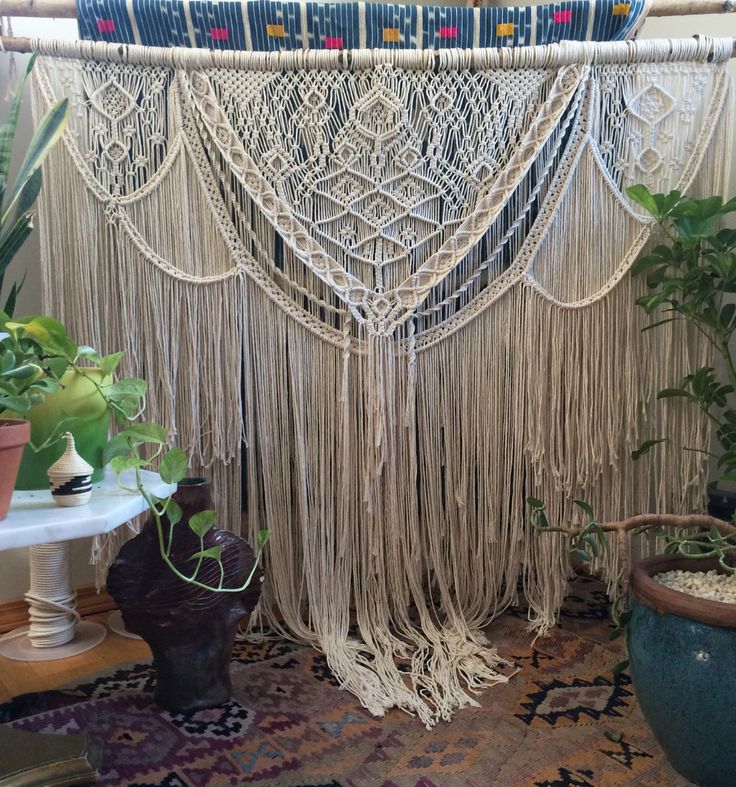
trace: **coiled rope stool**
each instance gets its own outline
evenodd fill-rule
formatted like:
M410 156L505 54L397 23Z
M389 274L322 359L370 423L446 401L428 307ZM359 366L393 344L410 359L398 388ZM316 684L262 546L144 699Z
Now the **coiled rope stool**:
M0 551L30 546L30 586L25 598L29 605L29 625L0 636L0 655L16 660L41 661L63 658L85 652L101 642L106 634L106 626L81 619L76 609L76 594L72 587L70 567L70 540L111 532L147 509L144 498L136 492L130 492L120 487L111 473L102 482L94 485L92 498L86 506L63 508L55 505L48 491L27 491L14 493L9 513L0 526ZM156 473L144 472L143 477L146 490L159 497L168 495L169 488ZM123 484L132 486L132 479L124 480Z

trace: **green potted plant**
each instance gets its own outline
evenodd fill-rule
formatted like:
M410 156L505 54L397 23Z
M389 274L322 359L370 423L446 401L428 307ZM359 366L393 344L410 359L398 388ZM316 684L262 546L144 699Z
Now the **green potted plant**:
M42 402L46 394L59 389L59 376L66 367L66 360L60 356L48 330L50 324L41 318L30 330L36 330L38 338L47 339L42 346L38 340L20 340L15 332L6 332L9 321L4 314L0 319L0 412L3 416L0 420L0 520L7 514L23 448L30 438L30 423L22 418L33 405ZM16 418L5 418L9 414L15 414Z
M626 629L629 659L617 668L628 666L642 711L674 768L695 783L715 787L732 787L736 782L736 750L732 742L733 698L736 694L736 526L708 515L642 514L620 522L599 523L586 501L576 500L586 522L578 527L550 527L541 501L530 497L533 525L540 531L563 533L570 541L570 547L582 561L591 561L606 544L605 534L615 535L618 548L626 555L628 534L652 531L665 541L664 554L634 563L623 598L614 605L615 635ZM736 199L725 203L720 197L690 200L677 191L653 195L642 185L628 189L629 196L656 219L663 241L636 261L634 275L645 275L649 292L636 302L649 314L658 317L645 331L681 319L694 326L705 338L720 361L719 369L709 366L693 370L678 385L660 391L657 398L696 407L712 422L720 449L716 456L721 481L736 482L736 369L730 343L736 328L736 230L717 227L722 217L736 212ZM631 455L635 460L669 438L649 439ZM711 455L709 445L694 448Z
M15 489L44 489L47 485L46 471L59 457L64 448L58 437L67 429L73 432L79 452L95 469L92 481L99 481L103 473L102 457L110 425L110 411L106 403L99 395L99 385L112 383L114 356L107 357L98 368L91 367L92 355L83 353L71 342L67 348L68 366L55 379L58 384L43 397L36 397L32 406L20 412L11 410L10 415L21 415L30 422L30 438L24 438L25 444L15 483ZM12 186L8 181L25 81L33 68L36 58L32 56L20 81L6 120L0 127L0 294L9 265L33 230L34 206L42 184L42 164L46 156L62 135L68 120L68 101L62 99L48 111L33 135ZM6 295L3 311L6 317L13 316L22 281L12 283ZM16 443L16 438L3 431L0 442ZM29 427L11 426L15 434L26 433ZM79 371L79 359L86 364L84 374Z
M190 711L224 704L231 696L230 661L238 626L258 603L263 576L259 560L270 533L261 530L255 552L241 537L216 527L217 513L212 507L207 479L187 477L187 457L179 447L165 449L170 439L165 429L154 423L133 423L114 437L107 451L112 469L120 476L133 473L132 487L145 497L152 515L146 528L123 546L108 573L107 590L119 606L127 629L140 635L151 647L156 675L155 701L169 711ZM141 471L155 461L162 479L178 489L163 500L147 492ZM199 668L193 672L190 666L195 662Z
M123 487L141 494L149 505L152 519L142 533L124 545L108 576L108 590L116 601L130 630L142 635L152 648L157 677L156 700L170 710L188 710L222 704L230 697L229 663L238 624L256 606L260 593L260 558L269 533L261 532L255 554L242 538L216 527L217 513L212 507L208 484L202 479L187 478L188 460L179 447L169 447L172 438L164 427L140 420L146 407L147 383L135 377L100 383L94 372L99 368L113 376L123 353L101 356L90 347L76 345L59 322L46 316L11 319L0 311L0 409L24 415L60 390L69 367L90 381L119 431L105 446L104 462L117 474ZM153 496L145 487L144 469L156 469L172 490L164 499ZM17 465L20 440L16 438L15 456L0 454L0 476ZM72 419L65 415L54 427L53 440L60 438ZM6 493L1 514L6 513L13 487L12 480L1 484ZM28 422L15 421L22 437L28 438ZM192 660L204 667L194 676L190 675Z
M34 206L42 185L42 175L41 166L52 147L58 142L66 127L68 119L68 99L62 99L49 109L32 136L14 182L9 182L11 161L25 82L34 65L37 56L33 55L29 60L26 70L20 79L17 91L5 120L0 126L0 294L3 288L5 275L10 264L33 230ZM3 310L6 314L13 315L17 297L23 285L22 281L13 283L4 303Z
M138 417L145 407L146 382L137 378L116 379L115 374L123 353L101 356L90 346L79 346L67 335L63 325L50 317L34 316L13 319L0 310L0 335L2 339L4 371L0 372L0 413L10 417L27 419L32 422L35 411L41 411L47 422L42 441L34 443L36 436L32 423L28 426L33 451L30 455L35 463L34 473L42 479L31 488L44 488L48 486L47 469L58 457L63 449L60 438L68 430L75 432L81 420L83 437L87 435L83 427L90 421L75 411L75 402L66 410L60 404L69 401L66 396L70 373L85 383L88 391L81 403L87 413L95 416L95 429L104 426L101 436L95 435L95 443L88 442L83 457L98 468L103 468L103 453L107 442L111 414L129 421ZM95 446L95 452L88 451L91 444ZM100 480L100 473L92 480Z
M45 116L32 137L14 182L9 181L11 158L25 80L36 59L32 57L21 79L7 117L0 127L0 293L2 293L5 275L9 265L32 231L33 225L33 208L42 184L41 166L47 154L63 133L68 117L68 102L63 100L54 105ZM1 339L2 345L0 367L0 474L0 519L6 515L24 447L30 438L30 424L23 419L32 405L40 403L46 393L56 390L57 376L46 374L50 370L34 356L34 348L19 347L9 336ZM22 286L22 281L12 285L6 297L4 311L12 315L18 294Z

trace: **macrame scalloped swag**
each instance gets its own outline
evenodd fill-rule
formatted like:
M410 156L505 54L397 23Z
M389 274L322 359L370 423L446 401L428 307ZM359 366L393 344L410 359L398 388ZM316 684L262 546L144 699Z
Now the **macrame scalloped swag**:
M44 53L35 88L39 111L61 94L72 100L70 128L47 162L42 200L42 253L48 309L97 347L128 349L130 367L152 381L150 416L170 426L196 462L216 475L224 526L239 529L241 477L246 479L248 531L272 530L260 623L324 650L334 675L375 714L400 706L430 725L475 702L474 690L507 679L513 667L483 637L482 626L521 595L528 601L530 622L540 632L554 623L570 568L563 542L531 534L525 508L528 494L547 500L552 522L569 521L572 496L586 497L603 518L619 518L645 510L693 511L701 504L706 468L697 455L663 451L633 464L628 453L645 437L664 434L686 445L706 445L709 428L688 408L656 406L654 393L708 357L701 338L676 324L659 329L656 348L634 303L643 286L627 274L653 227L624 196L625 185L641 181L657 192L677 188L699 195L722 192L731 142L730 83L724 66L732 42L707 39L503 50L351 53L227 53L36 42ZM613 589L622 569L613 549L600 562Z

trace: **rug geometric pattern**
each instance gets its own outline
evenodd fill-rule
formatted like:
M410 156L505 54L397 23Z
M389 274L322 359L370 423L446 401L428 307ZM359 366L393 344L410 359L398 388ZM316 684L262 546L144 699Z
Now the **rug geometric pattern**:
M336 684L323 656L311 649L284 642L236 645L231 666L235 697L221 708L193 713L168 713L157 708L150 699L154 676L149 664L135 664L116 669L63 689L22 695L0 706L0 722L28 731L64 734L86 732L104 742L105 755L100 785L138 787L218 787L255 784L264 787L617 787L627 785L680 787L689 784L671 769L641 716L628 674L613 676L611 668L622 656L622 642L608 642L607 600L597 581L578 578L572 588L558 628L532 645L523 611L508 612L489 626L488 635L501 654L521 667L508 684L492 687L477 696L483 707L459 711L452 720L427 731L419 721L397 710L380 719L372 716Z

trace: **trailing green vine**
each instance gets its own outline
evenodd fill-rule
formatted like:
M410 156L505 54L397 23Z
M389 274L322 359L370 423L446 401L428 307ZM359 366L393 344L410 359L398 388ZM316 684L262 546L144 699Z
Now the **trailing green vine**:
M156 526L161 557L172 572L183 581L213 592L242 592L252 581L270 532L259 531L254 565L247 579L238 587L224 587L224 570L220 546L205 548L204 537L217 521L217 512L210 508L196 513L189 519L189 527L199 539L200 548L188 558L196 563L190 573L184 573L171 559L174 529L182 520L182 511L173 498L173 489L188 473L188 460L183 450L177 447L166 448L171 442L169 432L158 424L139 421L145 412L148 386L145 380L133 377L116 379L115 375L124 356L122 352L101 356L92 347L76 345L60 322L44 315L13 319L0 310L0 410L23 417L48 395L63 389L62 376L70 370L88 380L94 387L120 431L109 441L104 454L105 464L109 464L122 487L142 495L150 508ZM172 490L166 498L158 498L146 490L142 471L147 468L156 471ZM77 418L64 414L52 433L41 446L34 446L35 451L56 443ZM204 560L214 560L219 568L220 580L215 586L199 580ZM123 472L133 470L135 481L134 486L125 486L121 479ZM164 518L168 523L168 531L164 532Z

